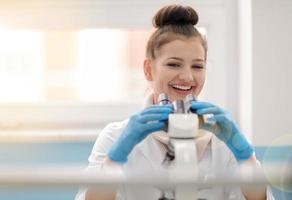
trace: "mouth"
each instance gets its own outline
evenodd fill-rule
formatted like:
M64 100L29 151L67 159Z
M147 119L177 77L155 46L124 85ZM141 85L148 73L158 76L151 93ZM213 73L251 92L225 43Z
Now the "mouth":
M186 95L190 93L191 93L191 92L193 88L193 86L189 85L187 85L189 86L185 85L174 84L169 86L177 93L181 95Z

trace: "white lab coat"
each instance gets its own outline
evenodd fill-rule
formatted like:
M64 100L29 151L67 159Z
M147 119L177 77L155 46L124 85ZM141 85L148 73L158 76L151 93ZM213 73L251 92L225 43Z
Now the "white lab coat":
M155 138L150 135L133 149L128 158L128 162L122 166L122 170L126 174L132 170L139 170L143 169L148 170L155 170L160 168L165 155L161 150L158 143ZM229 172L234 172L237 167L237 163L234 157L226 145L214 136L213 136L209 144L209 148L206 149L201 160L198 163L199 172L207 173L212 166L216 166L216 168L225 169ZM90 156L88 169L100 169L103 165L108 150L110 146L120 135L127 124L129 120L109 124L100 134L94 146ZM211 188L201 188L199 191L199 198L211 200L238 200L245 199L238 187L227 188L221 187L215 187ZM157 200L161 195L161 191L157 188L142 188L121 187L117 194L116 199L123 200ZM75 200L85 200L85 189L81 189L76 196ZM267 193L268 200L272 200L273 196L268 188Z

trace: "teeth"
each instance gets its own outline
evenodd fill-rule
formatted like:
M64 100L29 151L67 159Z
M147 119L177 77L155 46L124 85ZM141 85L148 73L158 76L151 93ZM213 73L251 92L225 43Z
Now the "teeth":
M171 86L177 89L183 90L187 90L191 89L191 86L185 86L177 85L173 85Z

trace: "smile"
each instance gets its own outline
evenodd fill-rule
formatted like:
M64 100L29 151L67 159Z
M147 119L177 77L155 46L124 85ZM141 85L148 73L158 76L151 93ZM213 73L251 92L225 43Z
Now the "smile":
M190 91L192 88L192 86L188 86L176 85L171 85L172 88L184 91Z

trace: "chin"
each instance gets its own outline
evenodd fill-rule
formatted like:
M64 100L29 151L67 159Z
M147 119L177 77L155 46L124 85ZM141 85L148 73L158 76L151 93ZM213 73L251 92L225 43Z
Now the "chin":
M172 102L178 100L184 100L185 98L188 94L184 95L180 94L175 94L177 95L173 95L169 96L170 101ZM191 94L190 92L189 94Z

